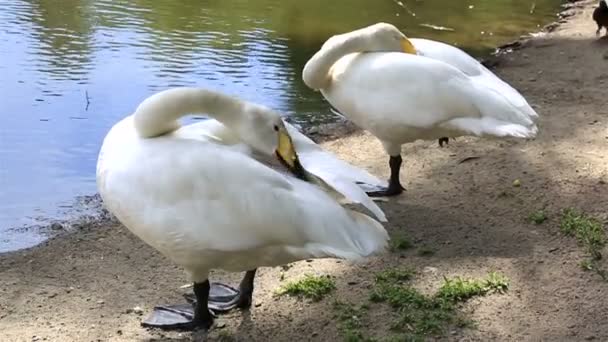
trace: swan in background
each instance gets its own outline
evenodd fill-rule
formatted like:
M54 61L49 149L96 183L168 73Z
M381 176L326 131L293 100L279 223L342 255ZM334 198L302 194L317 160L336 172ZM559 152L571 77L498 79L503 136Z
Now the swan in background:
M351 32L331 37L305 65L302 75L304 83L309 87L320 91L328 102L341 113L360 127L369 131L380 140L389 156L390 175L388 188L370 192L369 196L392 196L400 194L403 190L400 181L399 172L402 162L400 145L420 139L437 139L467 135L503 137L532 138L538 133L535 120L538 116L519 93L490 72L477 61L473 62L455 50L446 48L441 43L422 40L410 41L394 25L379 23Z
M288 169L303 179L309 175L301 165L287 129L279 114L265 107L201 88L174 88L153 95L142 102L133 115L128 116L112 127L102 143L97 165L97 185L105 206L135 235L186 270L193 283L196 305L159 306L142 325L172 329L210 328L214 318L209 309L228 310L235 307L246 308L251 305L255 273L258 267L280 265L307 258L327 258L359 259L383 251L388 243L388 234L380 223L366 215L343 207L327 192L316 185L274 170L255 159L242 147L246 144L258 153L279 158ZM180 130L179 117L195 113L205 113L223 124L243 143L223 143L209 139L197 139ZM221 269L234 272L247 271L237 290L224 285L209 282L208 276L211 269Z

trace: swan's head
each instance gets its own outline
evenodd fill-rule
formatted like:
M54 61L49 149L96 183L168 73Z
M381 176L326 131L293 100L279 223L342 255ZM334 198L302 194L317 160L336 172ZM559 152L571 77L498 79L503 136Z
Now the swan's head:
M340 36L350 36L358 45L365 46L365 51L386 52L403 52L412 54L416 54L417 52L414 46L408 38L399 30L395 26L391 24L380 22ZM339 39L339 36L334 36Z
M280 114L266 107L250 103L246 103L244 109L244 119L237 126L237 132L243 141L253 148L262 153L269 155L275 155L295 173L295 169L300 167L299 161L291 138L283 121Z

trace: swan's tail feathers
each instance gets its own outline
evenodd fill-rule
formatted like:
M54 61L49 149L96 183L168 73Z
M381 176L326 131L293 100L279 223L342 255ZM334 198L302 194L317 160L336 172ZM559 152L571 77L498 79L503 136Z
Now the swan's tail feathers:
M486 68L482 75L475 77L475 79L478 85L484 85L493 90L511 105L523 113L522 114L530 118L534 121L539 117L538 113L532 108L522 94L517 90L494 74Z
M388 245L390 238L387 232L379 222L364 214L352 210L348 210L349 215L353 221L353 223L349 228L347 237L350 239L350 243L354 248L354 252L360 257L366 257L384 252Z
M481 118L459 118L448 121L443 126L451 130L455 130L464 131L474 135L481 136L509 137L522 138L534 138L538 131L537 126L533 124L528 126L521 125L499 120L492 117L483 117Z
M340 238L342 241L338 243L318 242L311 242L306 244L304 248L295 249L291 252L302 257L324 258L329 257L350 260L360 260L363 258L383 253L387 249L390 238L388 234L381 224L368 216L357 212L349 210L348 215L352 218L352 223Z
M473 119L479 123L466 130L482 130L480 133L491 135L504 136L511 136L521 138L531 138L535 136L538 130L534 120L539 116L526 102L519 106L515 103L507 96L493 88L489 88L482 84L475 84L474 88L470 88L466 91L472 91L469 95L473 100L475 105L479 111L480 117L474 118L462 118L449 121L459 126L463 123L468 123L467 119Z

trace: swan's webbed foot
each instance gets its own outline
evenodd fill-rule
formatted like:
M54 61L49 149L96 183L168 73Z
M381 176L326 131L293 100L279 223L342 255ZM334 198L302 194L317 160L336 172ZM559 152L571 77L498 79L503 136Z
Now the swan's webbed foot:
M194 284L194 291L195 295L198 299L196 305L188 304L155 306L153 313L140 324L145 327L161 328L167 330L186 330L190 331L200 329L208 330L212 326L214 319L212 312L210 312L207 306L210 290L210 285L208 281Z
M402 162L402 159L400 155L397 156L390 156L389 164L391 171L391 175L389 180L389 184L387 188L380 187L379 186L380 190L372 191L365 191L369 197L389 197L399 195L406 189L400 184L399 173Z
M254 279L256 270L252 270L247 272L241 282L238 290L225 284L217 283L212 283L208 301L208 308L215 313L225 313L236 308L243 309L247 309L251 306L252 302ZM191 304L196 305L197 299L195 295L191 294L185 294L184 296Z
M438 141L440 147L443 147L443 144L449 145L449 138L447 137L441 137L443 138L439 138Z
M357 181L355 182L364 192L368 193L376 191L382 191L387 189L387 187L383 186L366 183L366 182Z
M402 193L405 189L399 184L397 186L393 186L389 185L389 187L378 187L378 190L372 191L367 191L366 194L370 197L387 197L396 196Z
M179 304L177 305L166 305L156 306L152 314L141 323L143 327L158 328L168 330L180 330L191 331L199 329L208 330L212 325L214 320L213 315L210 311L207 318L197 318L195 314L195 308L190 304Z

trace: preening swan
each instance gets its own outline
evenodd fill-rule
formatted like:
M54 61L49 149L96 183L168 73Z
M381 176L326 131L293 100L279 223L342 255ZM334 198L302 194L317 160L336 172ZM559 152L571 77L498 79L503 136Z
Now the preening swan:
M379 23L351 32L331 37L307 63L303 70L302 79L308 87L319 90L332 106L356 124L379 138L390 157L389 164L391 171L388 188L368 193L373 196L383 195L387 196L400 194L403 189L400 182L399 173L402 162L400 145L420 139L436 139L466 135L529 138L534 137L538 131L534 120L539 116L519 93L465 53L446 44L419 39L409 39L391 24Z
M266 156L276 155L292 171L300 176L307 175L299 160L288 131L279 114L265 107L201 88L175 88L155 94L143 101L133 114L114 125L105 138L100 151L97 167L97 185L104 204L130 231L186 270L194 284L195 305L159 306L145 325L168 328L209 328L214 319L209 309L221 311L236 307L250 307L256 268L264 266L275 266L303 259L328 257L356 259L382 251L387 245L388 235L380 223L368 216L343 207L329 194L318 186L274 170L254 159L244 145ZM180 117L195 113L205 113L222 123L238 141L229 142L229 138L213 139L212 134L200 139L188 129L180 127L177 121ZM231 271L247 271L237 290L224 285L209 282L208 275L211 268Z

